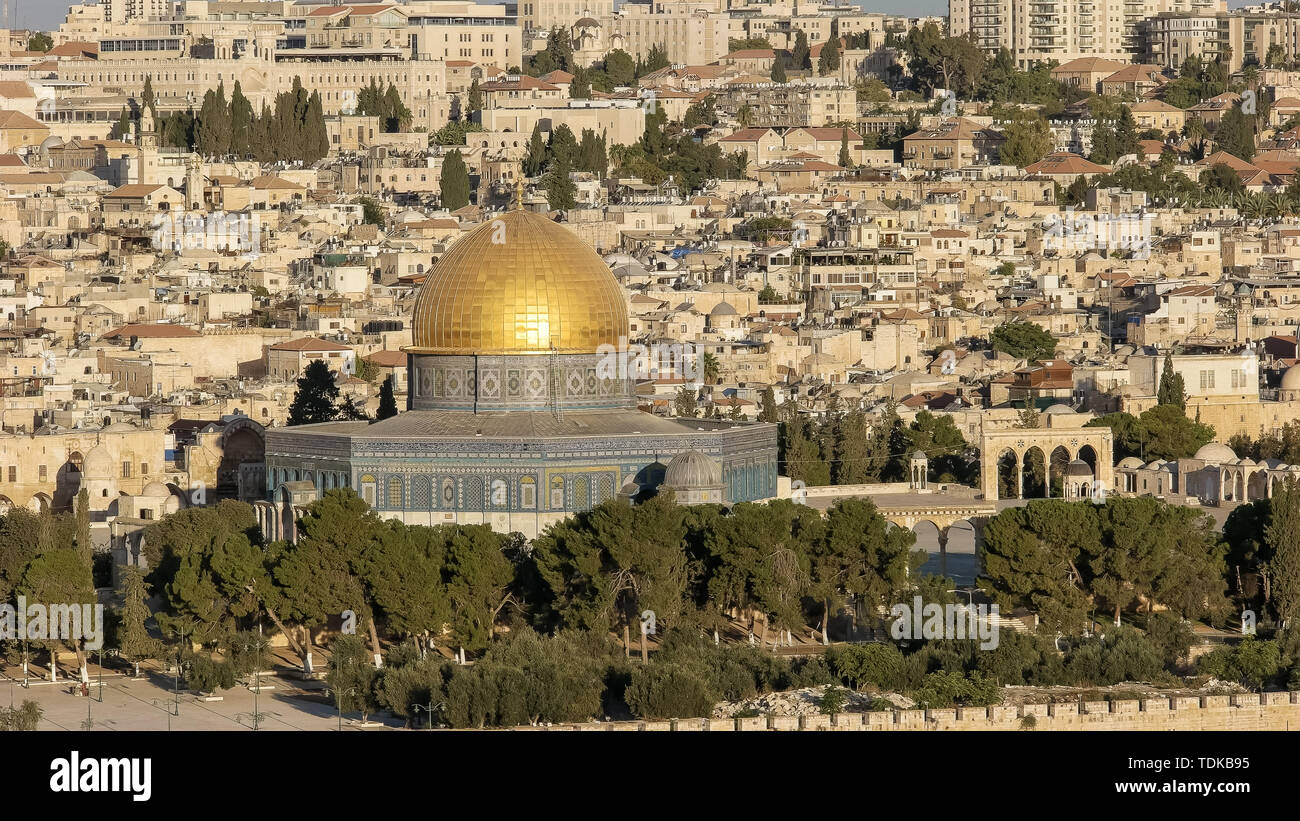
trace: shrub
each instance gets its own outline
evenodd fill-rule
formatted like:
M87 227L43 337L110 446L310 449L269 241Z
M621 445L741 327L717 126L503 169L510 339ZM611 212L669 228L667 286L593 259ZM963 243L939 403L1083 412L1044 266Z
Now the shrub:
M643 718L704 717L711 713L714 702L706 682L690 670L680 665L669 663L659 663L634 669L626 693L626 701L633 713Z
M832 672L857 690L868 685L887 690L896 689L904 685L904 656L895 646L886 644L863 644L832 648L827 654L827 662Z

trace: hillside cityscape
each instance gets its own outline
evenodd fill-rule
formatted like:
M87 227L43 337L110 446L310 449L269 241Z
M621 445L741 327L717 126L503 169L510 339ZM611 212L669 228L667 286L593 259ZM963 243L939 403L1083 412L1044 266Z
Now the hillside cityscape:
M0 6L0 522L0 730L431 730L1279 730L1300 711L1300 5L1283 2L1229 9L1222 0L949 0L946 15L905 17L838 0L525 0L502 4L449 0L340 4L303 0L110 0L74 5L50 31L17 28L25 13L11 0Z

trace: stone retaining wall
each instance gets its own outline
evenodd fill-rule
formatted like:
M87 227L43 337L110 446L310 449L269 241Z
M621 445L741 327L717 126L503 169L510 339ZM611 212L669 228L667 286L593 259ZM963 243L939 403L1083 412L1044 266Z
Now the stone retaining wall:
M1300 729L1300 692L1274 692L1258 694L1164 697L1123 701L1103 701L927 710L902 710L795 717L774 715L725 719L694 718L651 721L601 722L513 728L518 730L581 731L858 731L925 730L1021 730L1024 716L1033 716L1034 731L1071 730L1284 730Z

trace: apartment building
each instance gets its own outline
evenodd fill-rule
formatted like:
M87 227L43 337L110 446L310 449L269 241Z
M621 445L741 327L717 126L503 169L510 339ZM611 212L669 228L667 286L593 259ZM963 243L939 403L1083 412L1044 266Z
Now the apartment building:
M949 33L957 37L971 33L980 46L989 51L1009 48L1021 68L1052 60L1063 63L1082 57L1098 57L1126 61L1141 50L1140 22L1163 12L1183 12L1212 15L1226 10L1226 1L1220 0L949 0Z

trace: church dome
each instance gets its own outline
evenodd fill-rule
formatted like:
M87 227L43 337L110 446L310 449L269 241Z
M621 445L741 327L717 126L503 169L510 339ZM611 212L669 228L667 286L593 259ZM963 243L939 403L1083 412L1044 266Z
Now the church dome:
M711 487L722 484L721 472L717 462L698 450L689 450L675 456L669 463L665 472L663 484L670 488L682 489Z
M628 334L628 313L623 289L594 250L566 228L539 214L515 209L485 222L455 242L428 274L414 305L412 353L439 355L593 354L603 345L617 346Z

